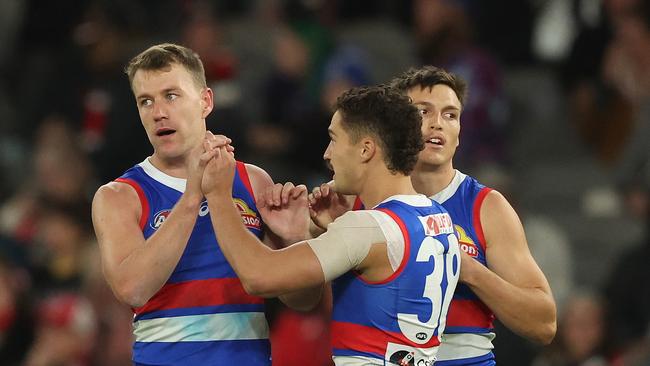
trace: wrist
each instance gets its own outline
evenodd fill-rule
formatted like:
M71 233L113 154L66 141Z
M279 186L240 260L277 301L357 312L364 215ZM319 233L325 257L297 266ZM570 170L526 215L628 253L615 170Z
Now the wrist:
M219 205L219 206L227 204L232 204L232 196L230 195L226 195L222 194L217 191L213 191L215 192L209 192L205 194L205 197L208 202L212 205Z
M194 210L198 211L203 200L203 195L199 193L195 193L187 191L183 193L179 202L185 208L189 210Z
M308 234L310 233L303 233L299 234L292 234L282 239L284 246L285 247L286 247L292 244L310 239L311 239L311 235Z

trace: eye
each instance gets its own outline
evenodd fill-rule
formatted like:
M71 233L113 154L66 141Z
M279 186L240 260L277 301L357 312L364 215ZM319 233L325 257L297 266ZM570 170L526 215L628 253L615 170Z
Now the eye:
M152 100L148 98L144 98L146 99L141 99L139 103L140 106L144 106L143 107L152 105Z
M454 120L457 119L457 114L452 112L447 112L445 113L444 114L445 118Z
M166 96L167 99L171 101L175 100L178 96L177 94L173 93L168 93Z
M425 115L429 112L425 109L418 109L418 110L421 115Z

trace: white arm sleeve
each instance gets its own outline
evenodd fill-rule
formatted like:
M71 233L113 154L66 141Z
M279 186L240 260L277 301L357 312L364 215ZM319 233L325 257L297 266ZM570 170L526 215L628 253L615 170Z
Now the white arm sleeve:
M375 243L387 243L390 263L394 270L398 267L403 256L404 246L404 239L400 229L396 222L385 213L373 210L362 210L358 211L350 211L338 218L328 226L327 231L317 238L307 241L319 260L326 281L330 281L355 268L365 259L369 252L371 245Z

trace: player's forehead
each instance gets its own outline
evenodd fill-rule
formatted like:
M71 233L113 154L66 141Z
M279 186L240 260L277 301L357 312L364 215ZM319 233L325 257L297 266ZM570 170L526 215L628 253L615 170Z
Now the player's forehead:
M343 127L342 122L343 116L342 114L338 109L333 115L331 119L330 125L328 127L328 133L331 135L341 135L343 131Z
M408 90L407 94L411 99L413 104L425 106L434 106L440 108L454 107L460 110L462 106L458 97L453 89L447 85L443 84L438 84L431 87L423 87L417 86Z
M171 64L158 69L140 69L135 72L132 83L133 89L135 94L150 94L164 90L177 89L188 89L194 86L192 77L186 68L178 64Z

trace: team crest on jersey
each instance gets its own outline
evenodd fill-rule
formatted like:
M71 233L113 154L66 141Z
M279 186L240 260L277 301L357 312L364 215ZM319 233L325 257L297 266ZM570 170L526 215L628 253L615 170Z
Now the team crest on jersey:
M154 229L158 229L164 222L171 212L171 209L167 209L159 211L154 215L154 216L150 223L150 226Z
M460 249L472 257L476 258L479 253L475 243L473 240L461 226L456 224L455 226L457 233L459 244Z
M256 212L249 208L248 204L244 200L237 198L233 198L233 201L237 207L239 211L243 221L244 225L248 228L256 229L261 230L261 221Z
M436 236L440 234L450 234L454 232L452 221L448 213L439 213L422 217L418 217L424 229L426 236Z

